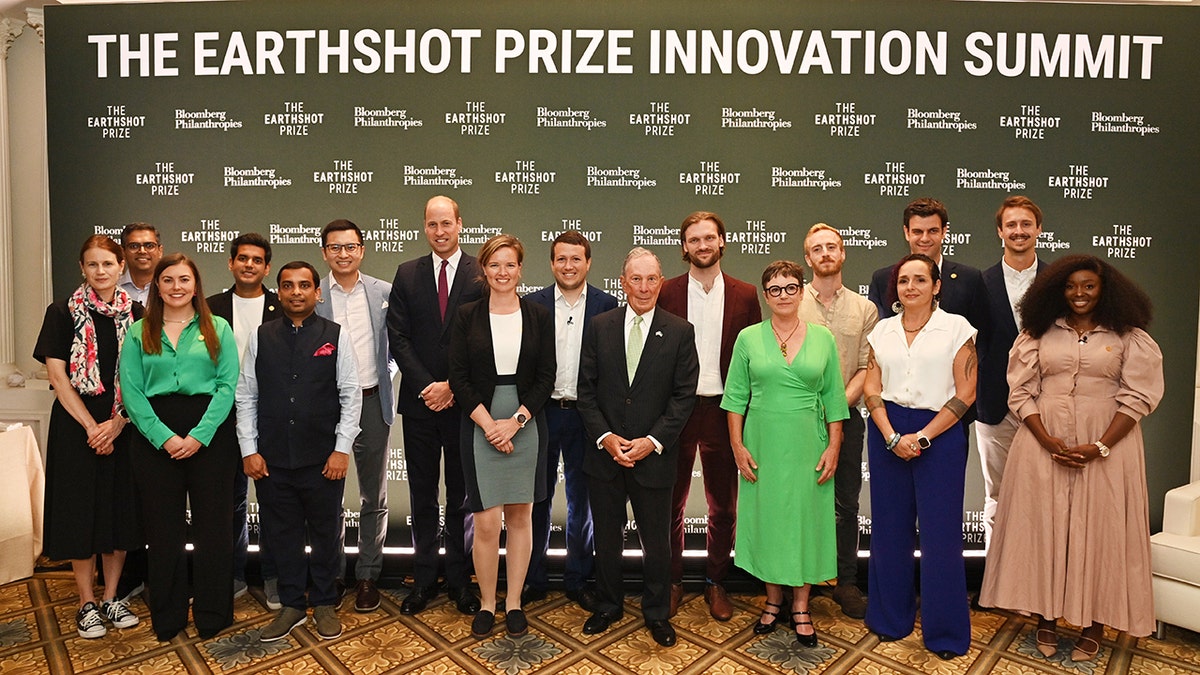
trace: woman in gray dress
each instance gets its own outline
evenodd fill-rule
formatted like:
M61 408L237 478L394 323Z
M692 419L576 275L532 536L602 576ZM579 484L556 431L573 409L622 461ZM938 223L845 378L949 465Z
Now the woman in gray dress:
M472 622L472 635L480 639L490 634L495 620L500 533L506 528L506 572L505 623L509 636L523 636L529 628L519 602L532 549L532 503L545 498L545 461L547 433L542 409L553 388L556 372L553 318L546 308L517 296L525 248L516 237L501 234L487 240L477 256L489 292L483 299L462 306L455 318L451 333L449 382L457 403L468 416L463 417L462 459L470 509L474 514L473 560L481 594L481 608Z

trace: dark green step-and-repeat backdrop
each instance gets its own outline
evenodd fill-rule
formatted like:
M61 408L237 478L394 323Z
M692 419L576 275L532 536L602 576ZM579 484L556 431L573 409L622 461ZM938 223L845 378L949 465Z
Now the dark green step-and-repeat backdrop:
M364 272L390 280L398 263L428 252L421 223L423 203L434 194L448 194L462 205L464 249L473 253L492 233L516 233L529 248L523 282L527 291L549 284L548 244L562 229L580 229L593 243L592 283L619 295L619 262L633 244L656 251L670 276L686 271L678 250L678 224L691 210L715 210L729 225L725 270L752 283L775 258L802 260L802 236L814 222L828 222L846 236L846 284L864 293L871 272L906 253L900 211L915 196L936 196L950 208L946 256L983 269L1001 257L992 214L1009 193L1031 196L1047 213L1039 256L1089 252L1108 259L1141 283L1157 304L1153 333L1166 357L1167 397L1145 425L1152 523L1159 525L1163 492L1187 481L1192 430L1198 298L1196 215L1198 13L1191 8L946 2L403 2L363 1L350 4L306 0L46 7L49 166L55 296L65 296L78 280L77 247L92 232L116 234L130 221L148 221L163 230L165 248L198 258L209 293L229 284L226 243L241 231L269 234L276 263L305 258L322 268L318 232L327 221L347 217L361 226L368 240ZM403 450L398 427L392 441L390 547L410 546ZM973 452L963 522L968 549L982 549L982 478ZM704 508L698 472L689 510L690 548L703 550ZM346 502L353 526L357 489L348 484ZM863 533L870 534L870 511L864 488Z

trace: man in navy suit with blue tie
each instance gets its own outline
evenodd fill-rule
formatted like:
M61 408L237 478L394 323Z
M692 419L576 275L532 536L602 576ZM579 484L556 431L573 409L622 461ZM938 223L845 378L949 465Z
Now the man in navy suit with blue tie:
M1037 274L1045 265L1036 256L1036 242L1042 231L1043 214L1040 208L1025 196L1014 195L1006 198L996 214L997 233L1003 245L1003 256L1000 262L982 272L987 300L986 308L990 318L990 331L980 341L978 348L980 363L975 404L978 418L975 428L985 487L985 498L983 514L985 545L990 542L1002 477L1010 444L1021 422L1009 409L1008 400L1009 389L1006 376L1010 350L1021 328L1017 306Z
M400 264L393 282L387 317L389 346L402 374L396 409L402 417L404 448L410 496L414 554L414 588L401 604L401 613L411 615L422 611L437 594L439 563L438 541L440 529L439 486L444 461L446 489L445 528L445 578L449 596L462 614L473 615L480 610L480 601L469 588L473 519L466 507L466 489L460 453L461 412L448 383L450 324L459 307L482 297L481 273L476 259L462 251L458 243L462 224L457 202L445 196L432 197L425 205L424 231L432 253Z
M544 599L548 585L546 557L550 536L551 507L558 476L558 456L562 456L567 508L566 529L566 555L563 582L566 595L591 612L596 598L586 584L593 571L594 540L592 518L583 466L584 453L587 442L582 420L577 410L577 384L582 340L594 316L617 307L617 298L585 282L592 262L590 243L579 231L567 230L558 235L552 244L550 256L555 283L527 297L552 311L555 323L557 370L554 388L545 410L549 436L547 458L547 498L533 506L534 542L523 603Z

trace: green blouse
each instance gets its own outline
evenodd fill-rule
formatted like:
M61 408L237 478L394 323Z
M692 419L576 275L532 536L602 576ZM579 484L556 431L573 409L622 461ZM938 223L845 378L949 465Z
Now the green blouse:
M224 319L213 315L212 319L220 345L217 364L211 360L196 316L183 330L176 346L163 333L161 354L147 354L143 343L143 320L136 321L128 331L121 350L120 367L120 384L125 408L136 427L151 444L159 448L174 435L191 436L206 446L210 444L216 431L228 416L232 408L239 371L237 348L233 331ZM190 431L173 431L159 419L148 400L153 397L172 394L212 396L211 402L198 425Z

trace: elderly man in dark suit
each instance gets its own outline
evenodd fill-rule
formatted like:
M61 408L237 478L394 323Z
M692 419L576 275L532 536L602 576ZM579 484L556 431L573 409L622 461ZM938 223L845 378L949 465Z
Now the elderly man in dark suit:
M586 282L591 263L591 245L579 231L567 230L558 235L552 244L550 256L555 283L529 295L528 299L552 311L555 323L557 372L551 399L544 408L548 429L546 477L546 499L533 504L533 545L523 602L540 600L545 596L548 584L546 555L549 544L552 501L557 481L560 453L563 461L567 510L566 525L566 555L563 582L566 595L590 612L594 608L596 597L586 584L594 569L594 546L593 525L583 464L588 441L577 408L577 384L583 337L594 317L617 306L616 298Z
M479 600L468 587L472 520L466 505L466 491L460 455L461 412L448 383L448 357L451 322L459 307L483 296L477 259L463 252L458 243L462 223L457 202L445 196L433 197L425 204L424 228L432 253L399 265L392 285L387 318L389 346L402 375L396 410L402 416L404 446L410 496L414 549L414 588L401 604L401 613L412 615L422 611L438 592L439 481L444 460L446 489L445 544L445 577L451 599L462 614L473 615L481 609Z
M670 546L669 542L670 504L677 471L678 437L694 406L699 367L692 324L668 312L655 310L662 282L661 265L654 254L640 247L629 251L623 266L621 281L628 305L596 317L585 340L580 362L578 408L593 447L586 451L584 462L595 529L598 599L595 611L582 628L585 634L601 633L624 614L621 572L626 501L632 504L643 551L643 615L654 640L662 646L674 646L677 637L669 621Z
M722 272L720 261L725 249L725 225L716 213L697 210L684 219L679 233L683 256L689 271L664 282L657 306L689 321L694 327L699 366L696 406L681 434L676 482L673 491L671 537L672 549L670 615L675 615L682 595L683 555L685 536L684 517L697 453L700 457L707 508L707 552L704 597L714 620L728 621L734 610L723 584L732 565L731 552L734 540L739 475L730 443L727 415L719 408L736 337L742 329L762 320L756 287Z
M251 336L262 323L284 315L277 295L264 285L263 280L269 272L272 253L269 241L262 234L247 232L236 237L230 242L228 266L235 284L225 291L208 297L207 301L212 314L224 318L233 328L240 362L243 366L245 350ZM232 533L234 544L234 598L241 597L247 590L245 571L248 554L248 478L240 469L235 475L234 497L235 505ZM267 604L270 609L280 609L276 569L259 535L259 559ZM219 432L228 436L230 444L236 442L236 410L232 410Z
M1006 198L996 213L996 228L1003 245L1002 260L982 273L991 330L979 343L978 351L980 360L975 407L979 416L975 429L984 480L985 496L983 515L985 546L990 543L1001 483L1009 448L1021 421L1009 411L1007 372L1010 350L1021 328L1017 306L1038 273L1046 265L1036 256L1036 242L1042 230L1043 215L1041 209L1027 197L1016 195Z

